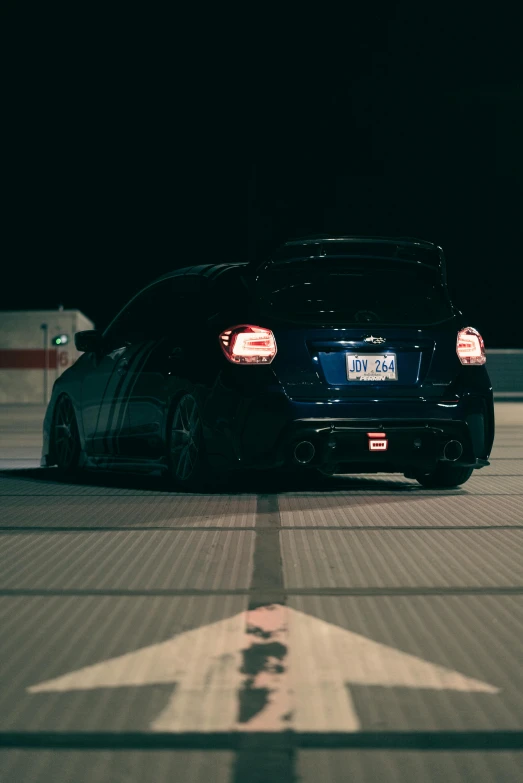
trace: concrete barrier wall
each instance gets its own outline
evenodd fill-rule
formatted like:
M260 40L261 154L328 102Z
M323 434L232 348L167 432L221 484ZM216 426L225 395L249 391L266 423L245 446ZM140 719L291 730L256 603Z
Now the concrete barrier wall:
M0 404L26 403L37 404L44 404L44 388L43 377L45 370L41 369L0 369ZM56 370L47 370L48 377L47 392L49 398L56 376Z
M495 398L499 400L523 399L523 349L494 349L487 351L487 367L492 384Z
M64 310L60 311L0 311L0 404L29 403L44 404L49 399L54 381L66 369L74 363L80 354L74 344L74 334L78 331L94 328L92 322L77 310ZM54 347L51 340L60 334L67 334L69 340L66 345Z

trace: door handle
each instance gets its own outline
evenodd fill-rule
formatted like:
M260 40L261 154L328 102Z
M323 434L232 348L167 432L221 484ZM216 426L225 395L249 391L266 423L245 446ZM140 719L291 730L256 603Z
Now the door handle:
M124 359L119 362L117 369L118 374L123 375L126 373L128 368L129 364L128 360Z

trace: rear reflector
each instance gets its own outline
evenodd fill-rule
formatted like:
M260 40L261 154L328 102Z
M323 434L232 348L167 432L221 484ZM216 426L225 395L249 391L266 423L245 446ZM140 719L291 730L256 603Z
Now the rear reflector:
M266 364L271 363L277 353L276 342L271 330L251 325L239 325L226 330L219 335L220 344L227 359L232 363L249 364Z
M384 451L388 449L388 439L369 439L369 451Z
M471 327L467 327L458 333L456 349L459 360L464 365L483 365L486 361L484 342L479 332Z
M386 433L382 432L368 432L367 435L368 437L369 451L384 451L388 449L388 440L386 437Z

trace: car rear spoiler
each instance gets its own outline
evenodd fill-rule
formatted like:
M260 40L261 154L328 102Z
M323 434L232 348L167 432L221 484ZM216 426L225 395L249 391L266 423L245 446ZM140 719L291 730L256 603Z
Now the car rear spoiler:
M268 266L326 258L331 259L364 258L397 261L431 269L438 273L442 283L446 285L446 265L445 258L442 248L431 243L421 240L407 239L363 238L321 239L289 242L277 249L267 261L256 265L257 273Z

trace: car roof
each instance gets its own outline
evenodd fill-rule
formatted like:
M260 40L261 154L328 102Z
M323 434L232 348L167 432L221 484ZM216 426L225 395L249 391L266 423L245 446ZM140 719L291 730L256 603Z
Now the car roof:
M159 283L166 280L187 277L197 277L210 283L215 280L222 274L232 268L239 267L244 267L248 265L247 263L235 263L231 262L222 264L207 264L184 267L166 273L150 282L141 288L119 311L106 328L104 332L105 334L121 314L130 304L145 292Z
M285 248L300 247L329 243L379 244L409 247L417 247L423 250L429 250L436 251L439 256L439 265L442 272L445 277L445 263L442 249L433 242L413 237L393 237L349 235L335 236L327 234L318 234L301 238L291 239L277 247L272 255ZM265 265L266 261L253 264L248 262L231 262L215 264L204 264L182 267L163 274L151 282L142 290L165 280L187 277L198 277L210 284L232 268L258 268Z
M231 262L219 264L207 264L183 267L164 274L153 281L147 286L156 284L164 280L188 276L197 276L211 281L219 277L225 272L233 268L244 267L248 266L246 262L235 263Z

